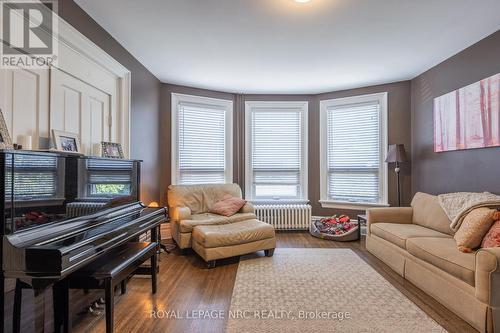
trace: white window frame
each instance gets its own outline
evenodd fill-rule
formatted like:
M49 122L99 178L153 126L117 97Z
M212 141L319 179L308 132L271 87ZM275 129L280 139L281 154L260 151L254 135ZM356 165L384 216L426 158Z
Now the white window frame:
M180 179L179 156L179 148L178 144L179 130L178 117L179 111L178 104L184 102L209 106L218 108L222 108L227 111L225 119L225 131L226 135L225 140L225 183L233 183L233 112L234 112L232 100L228 100L175 93L171 93L171 148L172 152L171 163L171 184L176 185Z
M389 206L388 201L388 167L385 161L387 152L388 132L388 92L378 93L343 98L324 100L320 100L320 202L323 208L360 209L367 209L371 207L384 207ZM380 136L381 140L380 145L380 175L379 190L381 194L380 199L378 203L335 201L328 198L328 150L327 145L328 141L327 116L328 109L332 107L353 104L365 103L377 101L380 106Z
M309 105L308 101L246 101L245 104L245 196L247 200L257 204L267 204L274 203L278 204L291 203L309 203L308 194L308 109ZM291 109L298 109L301 111L302 123L302 130L301 147L302 151L301 168L301 173L300 178L302 194L301 198L295 199L254 199L253 186L252 151L252 132L251 128L252 124L251 119L252 109L256 108L272 108L277 111L282 108L285 113Z

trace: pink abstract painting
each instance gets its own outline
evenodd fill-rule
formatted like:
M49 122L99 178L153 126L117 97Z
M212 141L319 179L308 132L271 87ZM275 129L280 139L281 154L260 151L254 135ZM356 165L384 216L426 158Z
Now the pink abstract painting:
M434 151L438 152L467 149L500 146L500 73L449 93L434 99Z

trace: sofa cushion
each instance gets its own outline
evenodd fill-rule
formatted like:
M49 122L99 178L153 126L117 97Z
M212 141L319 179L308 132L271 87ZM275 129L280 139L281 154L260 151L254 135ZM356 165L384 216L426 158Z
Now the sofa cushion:
M238 184L201 184L199 185L170 185L168 188L168 193L167 195L169 207L187 207L191 209L192 214L197 214L209 212L216 202L228 195L235 197L242 198L242 193Z
M486 207L481 207L473 210L467 214L460 227L454 236L459 250L462 252L471 253L472 251L480 246L483 239L488 232L493 223L500 218L500 212L495 209L491 209Z
M406 243L407 239L415 237L431 237L450 238L451 236L425 227L413 224L384 223L376 223L370 225L370 232L377 236L398 246L406 250Z
M419 225L444 233L451 235L455 234L450 227L451 222L439 203L437 196L419 192L415 194L415 195L411 203L413 210L413 223Z
M489 230L483 239L481 245L482 248L495 247L500 247L500 220L494 223Z
M421 237L407 239L406 248L409 253L422 260L437 267L455 277L473 286L474 286L475 262L475 255L472 253L463 253L458 250L454 238Z
M245 221L223 225L199 226L195 227L192 234L193 240L197 242L205 248L211 248L235 245L249 243L261 240L275 237L275 232L274 227L266 223L254 219Z

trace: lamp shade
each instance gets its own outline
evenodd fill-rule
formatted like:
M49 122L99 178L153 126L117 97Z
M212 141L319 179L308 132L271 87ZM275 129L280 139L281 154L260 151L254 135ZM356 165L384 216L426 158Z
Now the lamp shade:
M405 149L403 144L392 144L394 145L389 145L389 147L386 160L385 162L391 163L398 162L407 162L408 160L406 154Z

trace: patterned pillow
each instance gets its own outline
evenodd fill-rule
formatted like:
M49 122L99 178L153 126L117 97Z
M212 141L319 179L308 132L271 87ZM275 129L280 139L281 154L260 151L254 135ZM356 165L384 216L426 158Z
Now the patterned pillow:
M500 247L500 220L497 220L492 226L489 230L485 237L483 239L481 246L482 248L495 247Z
M229 196L225 196L222 200L216 202L210 211L212 213L229 217L235 214L245 205L247 201L243 199L236 197Z
M483 207L472 210L465 218L456 234L454 235L459 251L469 253L481 245L482 240L490 228L493 222L500 219L500 214L497 210Z

